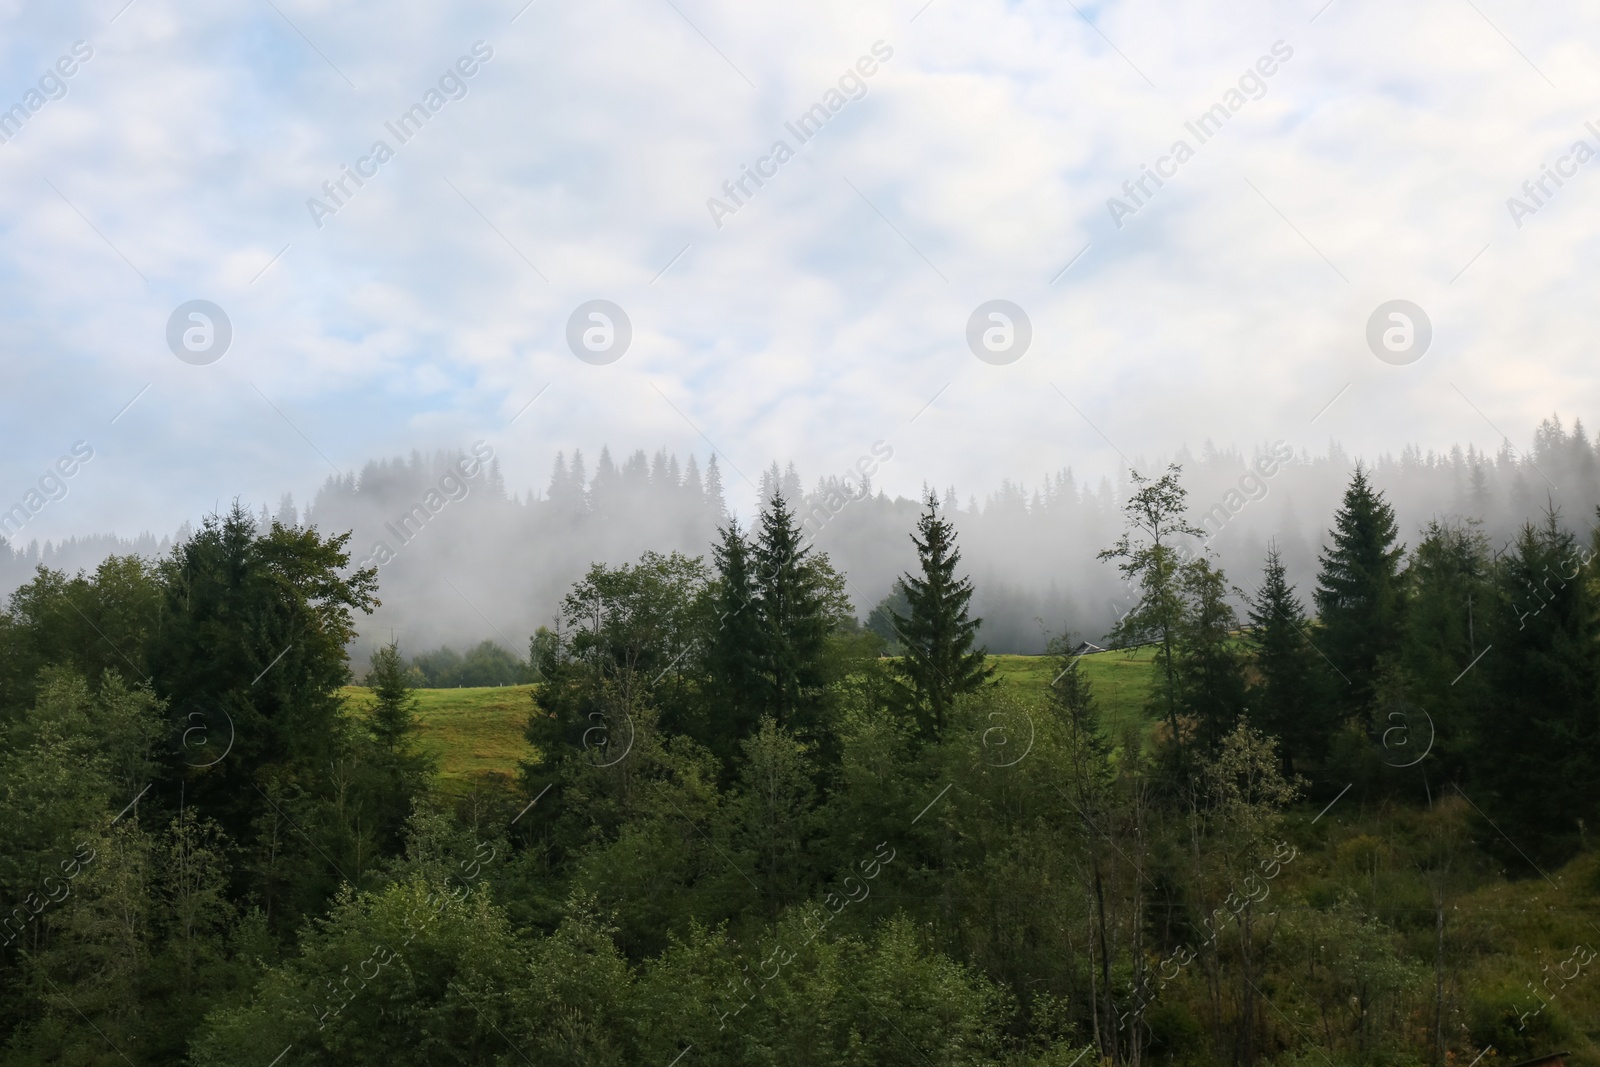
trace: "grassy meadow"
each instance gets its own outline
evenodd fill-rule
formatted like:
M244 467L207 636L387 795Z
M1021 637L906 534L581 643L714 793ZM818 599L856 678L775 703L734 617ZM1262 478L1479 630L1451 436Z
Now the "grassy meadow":
M533 684L499 687L416 690L419 699L420 745L423 751L439 760L438 790L448 796L460 796L481 778L514 777L519 762L535 755L535 748L524 739L524 729L530 709ZM372 703L369 689L359 686L347 686L340 692L358 714Z
M418 689L421 749L439 760L438 791L448 796L461 796L476 780L515 777L519 761L533 757L537 750L523 738L534 684L501 687ZM1082 657L1082 668L1094 686L1108 732L1116 737L1124 724L1145 722L1144 708L1151 682L1151 651L1142 648L1131 653L1119 651L1098 653ZM1004 655L991 657L1000 681L1039 698L1060 668L1057 659L1040 656ZM371 703L370 691L362 686L346 686L340 693L358 715Z

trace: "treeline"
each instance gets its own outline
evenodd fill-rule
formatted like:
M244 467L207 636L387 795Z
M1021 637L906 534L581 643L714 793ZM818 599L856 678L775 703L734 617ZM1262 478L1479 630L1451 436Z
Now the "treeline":
M411 659L408 673L410 682L420 688L448 688L516 685L533 681L535 676L528 664L494 642L486 640L461 653L446 645L432 652L419 654Z
M650 550L699 555L737 510L746 522L781 490L810 542L850 575L849 597L863 618L915 561L903 533L916 520L917 500L890 496L878 488L899 464L890 442L874 442L848 468L832 472L745 468L752 482L714 457L569 452L557 456L548 479L508 479L491 447L480 441L469 450L380 460L328 482L302 508L286 497L259 521L351 531L354 560L380 568L385 595L366 633L397 636L413 652L448 645L462 651L487 638L518 655L524 635L551 621L568 587L595 561L618 565ZM1129 589L1094 556L1119 533L1121 502L1133 491L1124 474L1108 480L1061 468L1025 485L1009 476L981 498L940 486L941 507L960 532L991 651L1037 653L1059 632L1103 634L1129 606ZM1569 525L1592 513L1600 498L1594 442L1583 425L1550 418L1534 430L1526 452L1505 444L1490 454L1469 446L1426 452L1409 446L1368 465L1368 477L1393 503L1406 540L1433 520L1476 520L1497 551L1515 537L1522 520L1552 502ZM1243 451L1205 446L1170 457L1184 468L1194 522L1222 567L1240 576L1258 570L1268 542L1276 543L1290 581L1307 590L1316 579L1326 517L1336 508L1355 461L1335 442L1319 453L1279 440ZM0 594L28 581L38 563L71 572L113 553L156 557L170 546L98 538L80 544L0 546ZM364 637L354 653L363 661L380 642ZM1139 469L1159 470L1164 464L1134 457Z
M1503 980L1473 970L1493 940L1456 915L1467 895L1509 868L1536 874L1581 852L1600 799L1593 782L1600 563L1553 510L1499 548L1471 521L1435 523L1403 545L1393 507L1361 468L1345 484L1311 588L1301 594L1275 548L1244 571L1243 612L1176 465L1156 479L1132 473L1120 526L1099 551L1129 595L1108 639L1150 659L1144 718L1111 726L1076 640L1058 634L1049 673L1036 689L1002 681L985 654L977 586L962 558L960 517L932 494L916 510L898 591L860 625L846 572L813 542L779 482L750 528L724 521L701 556L670 550L588 567L528 644L535 685L525 731L536 752L513 781L483 779L445 793L418 748L413 671L394 642L371 655L368 698L343 701L357 616L377 609L381 568L354 566L349 538L233 512L211 519L158 563L120 556L76 578L41 569L0 614L0 888L8 907L0 956L0 1018L6 1063L345 1063L1076 1064L1457 1064L1588 1043L1563 1004L1519 1014ZM1330 810L1382 812L1393 842Z

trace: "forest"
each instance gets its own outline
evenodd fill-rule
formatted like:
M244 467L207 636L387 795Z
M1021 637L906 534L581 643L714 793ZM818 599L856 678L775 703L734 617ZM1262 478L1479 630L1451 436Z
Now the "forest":
M39 566L0 612L0 1042L5 1064L942 1065L1502 1065L1561 1050L1573 1065L1600 1065L1600 992L1592 975L1600 870L1587 830L1600 822L1600 537L1589 516L1533 499L1520 524L1438 516L1405 530L1367 468L1349 471L1305 581L1270 539L1257 559L1223 567L1179 463L1128 475L1094 565L1126 592L1106 630L1051 634L1038 685L1001 673L989 650L953 497L898 502L908 566L872 612L776 480L748 527L725 515L698 554L667 547L586 568L516 659L357 642L388 577L348 530L239 506L207 518L160 555L118 554L75 574ZM442 789L436 756L419 744L418 684L447 685L470 665L525 685L527 757L513 773ZM1139 706L1119 709L1094 679L1112 661L1141 672Z
M568 590L594 563L631 563L647 550L701 556L734 515L747 521L779 491L794 510L806 541L844 573L854 613L865 620L917 559L907 536L919 513L915 482L896 495L883 487L904 474L891 442L877 442L852 459L803 474L793 463L738 467L715 456L575 449L556 453L541 486L505 474L492 446L480 441L473 449L379 458L324 482L298 504L291 493L277 494L277 506L257 505L253 514L263 532L273 521L351 534L351 561L379 569L384 601L365 620L350 652L363 665L378 645L397 638L413 657L446 648L464 658L485 639L521 658L527 633L552 622ZM1133 490L1125 469L1106 477L1041 464L1013 455L982 496L948 485L940 488L942 510L958 532L989 652L1040 655L1059 633L1101 636L1130 605L1133 591L1117 570L1095 559L1122 527L1121 504ZM1132 456L1131 467L1149 471L1180 463L1201 543L1231 575L1258 573L1269 541L1276 544L1290 580L1305 590L1315 585L1327 519L1337 507L1355 460L1334 440L1318 451L1279 440L1241 450L1206 444L1156 459ZM1484 452L1469 443L1435 451L1412 445L1374 457L1364 469L1389 500L1409 540L1435 517L1476 518L1497 550L1515 537L1522 523L1554 503L1570 523L1580 521L1600 505L1600 472L1595 439L1581 422L1551 416L1530 430L1530 447ZM187 523L157 536L81 535L54 540L0 542L0 596L32 579L39 564L74 574L112 555L162 556L195 532ZM451 669L440 663L423 671L429 685L492 684L509 678L503 668Z

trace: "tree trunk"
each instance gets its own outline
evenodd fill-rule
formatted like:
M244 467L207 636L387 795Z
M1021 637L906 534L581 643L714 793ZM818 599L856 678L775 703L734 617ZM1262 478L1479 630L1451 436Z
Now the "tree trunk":
M1442 1067L1444 1058L1443 1019L1444 944L1444 914L1441 895L1436 901L1436 936L1435 991L1434 1048L1433 1062L1436 1067Z
M1091 849L1091 857L1096 903L1098 934L1100 953L1101 980L1106 1039L1109 1049L1109 1055L1113 1062L1118 1061L1117 1034L1113 1026L1114 1008L1109 971L1109 959L1106 916L1102 878L1098 853L1098 849ZM1104 1054L1108 1049L1102 1048Z

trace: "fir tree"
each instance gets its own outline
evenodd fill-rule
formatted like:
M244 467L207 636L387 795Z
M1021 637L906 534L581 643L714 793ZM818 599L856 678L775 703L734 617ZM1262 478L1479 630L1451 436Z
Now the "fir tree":
M716 577L711 589L711 632L706 641L707 688L711 704L707 743L724 758L735 754L739 740L754 732L766 696L762 680L762 631L756 602L756 583L751 568L751 548L735 521L719 529L720 540L712 551Z
M1490 572L1488 543L1475 520L1464 523L1429 522L1406 570L1407 593L1405 634L1398 663L1425 704L1435 727L1436 752L1452 764L1462 739L1469 706L1485 675L1475 670L1463 676L1461 672L1484 649L1494 600Z
M1229 591L1223 571L1202 556L1183 566L1180 583L1186 605L1177 633L1174 664L1180 704L1186 715L1195 721L1199 742L1213 752L1236 726L1244 707L1245 687L1242 656L1232 644L1232 633L1238 626L1237 614L1227 600Z
M941 737L958 695L975 692L995 673L983 650L973 648L981 619L969 617L968 608L974 590L970 577L955 575L961 556L956 546L954 525L939 515L937 496L930 490L925 500L926 511L918 522L918 534L911 535L919 556L921 577L905 573L900 580L909 604L909 613L903 616L892 610L894 626L905 652L896 662L898 702L915 717L924 736L936 739Z
M1103 735L1091 682L1081 669L1081 656L1072 654L1073 641L1063 637L1052 640L1048 651L1055 659L1056 673L1047 690L1047 698L1069 726L1071 736L1084 742L1097 758L1103 760L1109 757L1112 748Z
M704 498L705 506L715 522L721 523L727 514L721 474L716 454L714 452L709 458L705 477Z
M1371 705L1380 656L1398 647L1401 634L1402 592L1399 568L1405 546L1396 544L1397 530L1393 510L1380 491L1373 489L1359 464L1347 489L1330 535L1332 543L1322 554L1318 586L1314 594L1322 629L1321 647L1339 676L1332 689L1334 706L1343 717L1359 719L1370 734L1372 730Z
M363 785L355 799L364 817L355 818L356 837L361 837L361 827L377 835L380 847L395 847L415 800L427 794L429 779L436 769L436 759L417 749L416 738L421 723L416 713L419 703L412 680L413 669L405 663L394 640L374 651L366 682L374 699L367 724L377 751L371 762L358 758L352 761L357 769L353 777ZM345 805L336 805L334 809L342 814Z
M1497 570L1497 610L1487 639L1490 649L1473 670L1484 674L1475 699L1474 736L1469 771L1477 784L1472 795L1509 839L1537 860L1563 861L1581 844L1584 826L1600 820L1600 782L1592 771L1600 751L1600 670L1594 651L1600 643L1600 614L1596 603L1594 554L1579 555L1573 535L1562 529L1553 511L1542 526L1526 525ZM1504 861L1521 866L1517 853L1501 849Z
M808 740L822 731L820 697L826 674L826 638L832 626L815 556L802 542L803 534L781 492L760 515L761 528L754 552L757 615L764 697L761 710L773 716L778 724Z
M1302 604L1287 579L1285 568L1275 542L1268 550L1262 583L1247 610L1250 623L1249 643L1254 653L1255 679L1246 696L1255 723L1278 738L1285 777L1293 777L1295 759L1317 759L1325 755L1332 730L1315 687L1317 653L1307 637L1309 625Z
M420 704L409 676L410 670L399 653L397 642L392 641L374 651L366 683L372 692L374 702L371 709L369 727L375 739L386 752L403 756L409 752L414 734L419 724L416 711Z

